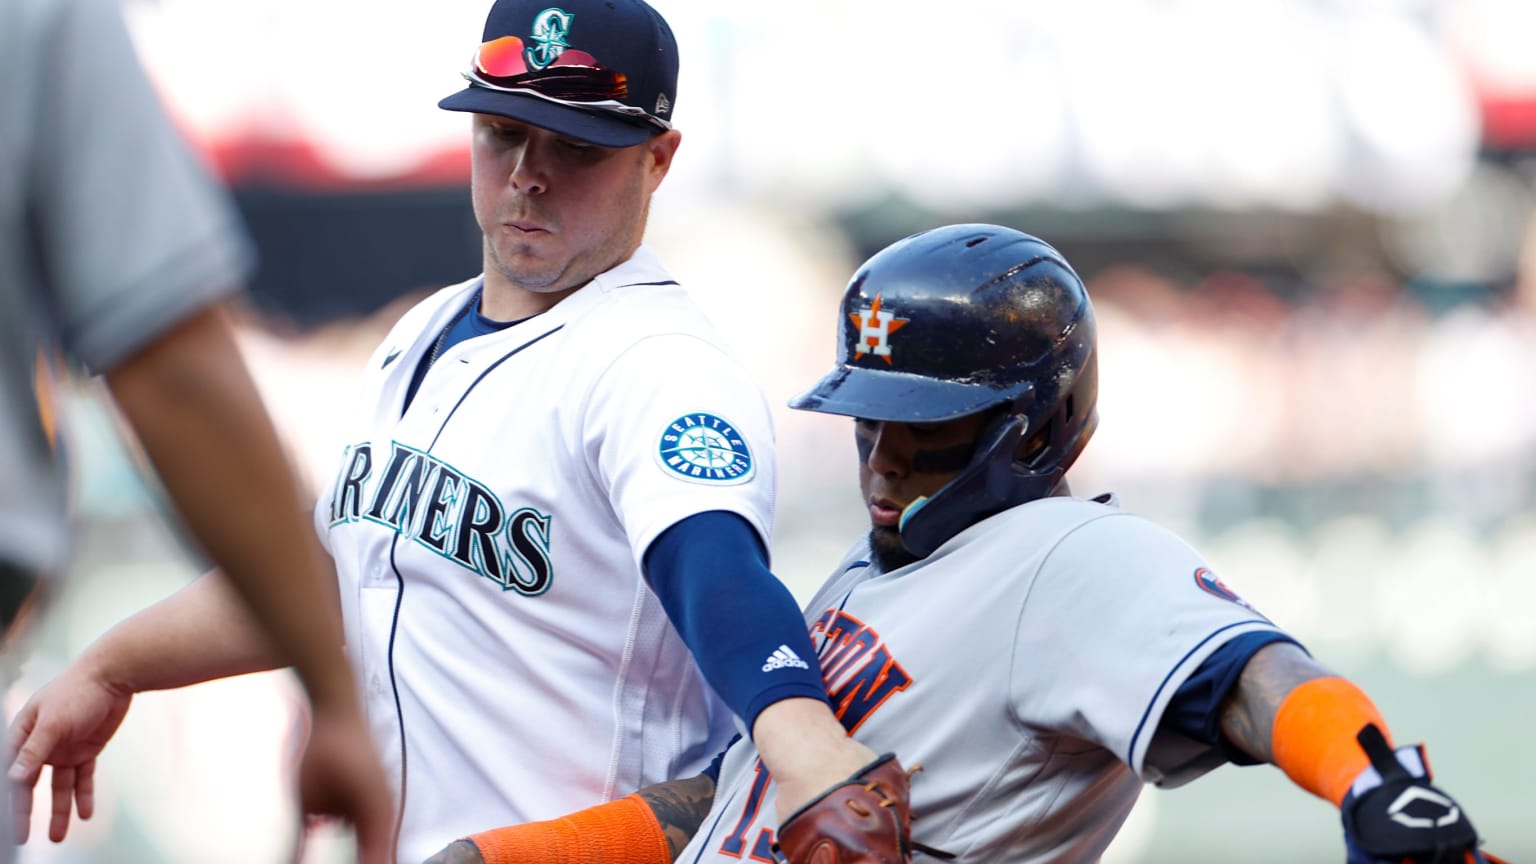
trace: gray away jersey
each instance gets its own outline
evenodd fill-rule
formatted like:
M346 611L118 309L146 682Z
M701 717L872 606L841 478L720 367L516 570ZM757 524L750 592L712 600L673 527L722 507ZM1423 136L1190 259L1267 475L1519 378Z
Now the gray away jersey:
M1144 518L1107 505L1075 498L1049 498L1015 507L966 529L925 560L885 574L869 563L867 540L859 543L805 610L834 709L856 738L877 752L895 751L906 765L923 764L912 785L913 839L957 855L959 861L1062 864L1098 860L1129 812L1144 781L1176 786L1222 763L1218 753L1180 736L1154 734L1163 710L1182 682L1221 644L1242 633L1277 629L1222 587L1192 547ZM745 738L726 754L713 808L680 862L772 860L775 785Z

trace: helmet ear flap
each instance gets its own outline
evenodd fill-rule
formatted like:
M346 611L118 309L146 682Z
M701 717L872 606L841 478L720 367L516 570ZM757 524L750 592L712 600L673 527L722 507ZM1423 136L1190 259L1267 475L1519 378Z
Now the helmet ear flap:
M910 505L902 515L899 532L902 544L912 555L925 558L952 536L980 519L1006 508L1010 488L1016 481L1011 477L1010 460L996 458L996 454L1016 451L1026 429L1026 418L1020 413L1007 409L988 420L978 434L975 449L968 465L932 495ZM942 506L931 506L940 501Z
M1064 472L1072 466L1091 438L1097 427L1097 395L1098 385L1096 348L1091 348L1083 362L1076 378L1061 398L1062 407L1053 420L1060 422L1053 428L1052 449L1059 452L1059 471Z

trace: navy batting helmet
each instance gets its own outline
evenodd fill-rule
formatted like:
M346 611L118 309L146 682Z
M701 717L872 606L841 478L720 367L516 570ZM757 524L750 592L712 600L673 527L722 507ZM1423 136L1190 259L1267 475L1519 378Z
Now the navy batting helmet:
M1034 236L996 225L960 224L914 234L873 255L852 277L841 303L838 365L811 389L790 402L790 407L871 420L929 423L995 410L998 415L983 426L968 466L933 495L910 504L900 522L901 543L913 554L923 558L952 536L982 518L1051 493L1086 444L1097 424L1096 334L1092 307L1082 282L1057 250ZM1024 439L1034 445L1025 453L1019 447Z

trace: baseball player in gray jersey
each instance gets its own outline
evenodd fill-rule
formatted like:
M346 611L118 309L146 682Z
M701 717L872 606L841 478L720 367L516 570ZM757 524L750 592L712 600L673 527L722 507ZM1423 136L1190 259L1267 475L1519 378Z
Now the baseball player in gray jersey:
M876 254L855 274L842 300L840 356L835 369L791 405L853 418L860 486L871 525L805 609L827 692L842 724L875 752L895 750L924 768L905 792L901 764L889 755L782 822L775 814L776 783L749 740L734 744L710 773L638 793L671 843L627 862L686 861L897 862L919 854L960 861L1071 864L1098 861L1146 783L1176 787L1226 762L1277 764L1301 787L1341 807L1349 862L1488 864L1468 817L1430 781L1421 748L1391 748L1383 719L1360 688L1320 667L1292 638L1222 584L1197 551L1163 528L1118 506L1112 497L1074 498L1063 477L1096 428L1095 326L1091 305L1080 280L1056 250L1032 236L992 225L954 225L911 236ZM441 850L433 864L562 860L554 853L605 829L606 812L598 807L554 822L487 831Z
M233 209L165 117L130 45L117 0L0 0L0 306L0 623L11 629L26 597L47 594L49 582L67 567L70 538L66 469L53 444L58 432L46 374L57 351L104 377L111 394L152 462L187 526L229 576L232 625L273 644L273 663L294 662L314 710L311 743L301 770L301 797L308 810L340 813L358 823L363 858L381 862L387 851L390 805L378 763L370 748L333 613L334 596L316 544L293 540L304 535L298 488L219 308L246 274L252 255ZM39 719L35 701L19 712L9 744L9 778L16 786L15 837L26 839L34 785L44 764L51 765L55 795L49 835L63 838L75 799L82 818L92 815L95 755L121 721L137 681L107 675L108 695L65 723ZM173 634L194 645L209 634L192 625ZM103 657L90 653L78 668L100 670ZM0 860L9 860L12 844L0 841Z
M404 860L419 860L453 838L486 825L547 818L703 769L736 731L749 733L780 779L781 807L793 808L860 768L876 754L847 736L829 706L794 599L768 569L775 477L770 412L759 388L642 238L652 194L667 175L682 137L670 122L677 95L678 50L666 21L640 0L499 0L490 7L479 44L466 44L463 85L439 106L470 114L471 201L484 238L481 274L433 294L405 314L370 358L333 482L320 493L313 521L336 569L345 641L362 677L370 731L399 800L395 848ZM162 638L193 622L216 632L232 611L207 577L107 633L91 652L142 686L172 686L266 667L264 647L233 632L203 644ZM109 682L77 665L33 709L47 727L83 728L82 712L112 704ZM61 734L38 748L66 751L80 742Z

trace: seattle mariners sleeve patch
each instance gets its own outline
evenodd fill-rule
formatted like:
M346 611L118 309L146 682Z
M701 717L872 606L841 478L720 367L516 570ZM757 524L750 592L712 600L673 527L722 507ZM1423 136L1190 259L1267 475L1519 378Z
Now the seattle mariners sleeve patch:
M661 465L673 474L691 481L720 485L743 483L754 475L754 461L746 441L733 425L715 415L707 413L693 413L677 418L663 429L655 452Z

